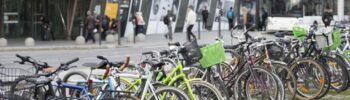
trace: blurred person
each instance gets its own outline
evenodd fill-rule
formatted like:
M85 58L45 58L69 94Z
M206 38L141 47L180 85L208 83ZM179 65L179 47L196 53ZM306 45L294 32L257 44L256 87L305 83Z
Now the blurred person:
M85 41L86 43L90 40L94 41L92 42L95 43L95 39L93 34L94 34L95 25L96 21L95 23L96 18L95 17L91 11L87 11L87 16L85 20L85 25L86 29L85 33L86 31L85 36L86 40Z
M204 6L204 9L202 11L203 25L203 29L204 27L206 30L207 26L207 21L209 14L209 10L208 12L207 6Z
M333 19L333 11L328 3L325 8L322 16L322 20L325 25L325 27L328 27Z
M165 25L166 25L168 29L168 33L166 35L165 33L165 38L169 39L167 38L169 38L171 42L173 38L172 35L172 18L173 14L172 16L172 11L169 10L166 16L164 16L163 21Z
M266 31L267 23L268 14L264 8L262 8L261 22L260 25L261 23L261 29L262 31Z
M116 19L112 19L112 21L110 29L111 31L116 32L118 31L118 21Z
M145 23L142 15L142 12L136 12L134 16L133 21L135 25L135 33L136 31L135 35L139 34L140 33L146 34L143 32L145 31L144 27Z
M226 15L228 20L229 26L229 30L231 30L234 26L234 12L232 7L229 7L231 8L227 11Z
M107 35L107 31L109 30L110 19L107 15L103 15L102 18L102 27L103 31L102 29L102 33L101 37L102 35L101 39L105 39L106 35Z
M188 7L187 12L186 20L187 28L187 37L188 41L191 41L191 37L194 37L192 38L196 39L196 37L192 31L192 29L194 25L196 22L196 14L193 10L193 6L192 5Z
M49 39L49 35L51 35L52 40L56 40L55 39L53 32L51 31L50 24L49 20L44 16L40 16L40 20L43 27L42 38L43 41L45 41Z
M244 5L242 8L243 20L243 25L247 28L249 28L248 21L248 14L247 9Z

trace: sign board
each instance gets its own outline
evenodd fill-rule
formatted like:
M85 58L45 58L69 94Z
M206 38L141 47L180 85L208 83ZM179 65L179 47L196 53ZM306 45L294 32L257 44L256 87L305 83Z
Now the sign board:
M114 19L117 18L118 8L119 4L118 6L118 3L114 2L107 2L106 5L105 13L110 19Z

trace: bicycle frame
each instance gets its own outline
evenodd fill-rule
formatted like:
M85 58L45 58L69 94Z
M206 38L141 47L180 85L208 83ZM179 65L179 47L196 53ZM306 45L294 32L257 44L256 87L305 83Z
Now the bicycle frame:
M185 87L186 85L187 93L188 93L191 100L195 100L195 98L191 87L189 81L186 76L186 75L183 71L183 65L179 62L174 70L163 80L162 81L163 84L168 84L168 86L173 86L176 81L180 79L183 79L184 83ZM176 72L179 72L178 75L175 76Z

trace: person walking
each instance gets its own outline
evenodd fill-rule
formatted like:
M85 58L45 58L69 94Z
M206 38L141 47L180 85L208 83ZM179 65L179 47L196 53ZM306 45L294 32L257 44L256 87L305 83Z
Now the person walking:
M206 6L204 6L204 9L202 11L203 25L203 28L206 29L207 27L207 20L209 15L209 11L208 11Z
M43 28L42 36L42 40L45 41L49 39L49 35L51 35L52 40L56 40L55 39L53 32L52 32L50 27L50 23L46 17L44 16L40 16L40 20L42 24Z
M189 6L187 10L186 22L187 26L187 37L188 41L191 41L191 37L194 37L192 38L196 39L196 37L192 31L192 29L194 25L196 22L196 14L193 10L193 6Z
M85 37L86 39L85 41L86 43L90 40L94 41L92 42L95 43L95 39L93 35L94 33L95 26L95 22L96 18L95 17L91 11L88 11L87 13L87 17L85 21L86 31Z
M333 19L333 10L331 9L329 4L327 4L325 8L323 13L322 20L325 25L325 27L328 27Z
M267 23L268 14L264 8L262 8L261 22L260 25L261 23L261 29L262 31L266 31Z
M107 31L109 30L110 18L106 15L102 15L102 27L103 31L102 29L102 33L101 37L102 35L101 39L104 40L107 35Z
M229 30L231 30L234 26L234 14L233 7L229 7L231 8L226 12L228 13L226 13L229 25Z
M142 15L142 12L136 12L134 16L133 23L134 21L135 27L135 33L136 31L135 35L139 34L140 33L146 34L144 32L145 29L144 28L145 23Z
M163 19L164 24L166 25L168 29L168 33L166 35L165 33L165 38L167 38L168 40L168 37L171 42L173 38L172 35L172 16L173 16L171 11L169 10L167 14Z

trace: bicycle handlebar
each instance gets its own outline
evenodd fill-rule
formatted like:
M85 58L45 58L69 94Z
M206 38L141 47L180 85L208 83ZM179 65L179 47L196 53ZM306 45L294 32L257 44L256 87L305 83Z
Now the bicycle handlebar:
M66 66L67 64L67 66L80 60L78 59L80 58L75 58L65 63Z
M120 71L122 71L128 66L130 61L130 57L129 56L127 57L126 58L123 65L120 67Z

